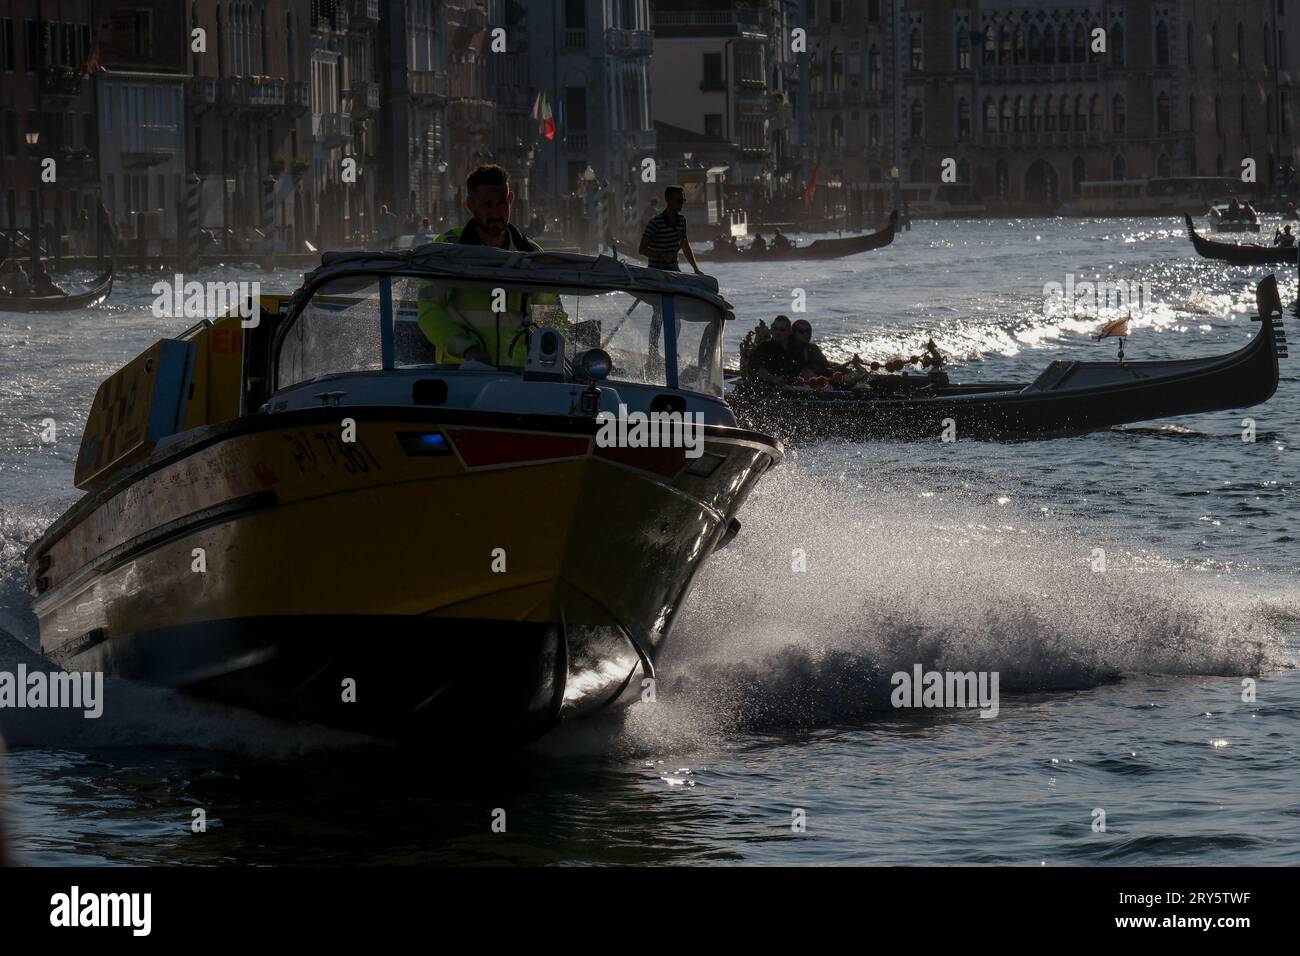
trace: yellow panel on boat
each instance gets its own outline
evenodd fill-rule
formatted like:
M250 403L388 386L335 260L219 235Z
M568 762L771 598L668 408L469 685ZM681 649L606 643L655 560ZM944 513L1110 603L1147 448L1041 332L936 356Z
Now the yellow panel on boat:
M79 451L74 480L77 487L85 489L95 486L114 473L148 455L160 439L176 431L184 399L188 392L192 350L189 343L177 340L161 340L142 353L99 386L89 415Z

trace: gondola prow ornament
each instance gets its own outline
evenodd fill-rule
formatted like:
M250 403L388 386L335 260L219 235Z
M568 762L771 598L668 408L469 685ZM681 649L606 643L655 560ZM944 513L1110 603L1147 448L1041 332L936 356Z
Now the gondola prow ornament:
M1129 334L1129 324L1132 318L1131 314L1122 319L1114 320L1105 324L1100 331L1092 336L1094 341L1099 341L1108 337L1115 337L1119 338L1118 355L1118 361L1122 365L1124 361L1124 340Z

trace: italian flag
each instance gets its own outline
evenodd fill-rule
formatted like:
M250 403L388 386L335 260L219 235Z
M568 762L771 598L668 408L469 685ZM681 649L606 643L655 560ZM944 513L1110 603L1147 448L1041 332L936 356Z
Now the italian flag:
M556 126L547 96L544 92L539 92L532 111L532 118L540 123L543 134L547 140L554 140Z

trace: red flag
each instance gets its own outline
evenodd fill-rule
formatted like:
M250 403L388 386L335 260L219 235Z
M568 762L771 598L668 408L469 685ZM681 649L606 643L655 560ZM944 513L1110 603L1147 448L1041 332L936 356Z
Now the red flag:
M820 163L815 165L811 180L805 190L804 197L806 205L810 205L813 201L815 194L820 173Z
M84 72L86 76L93 75L100 68L100 50L98 40L96 40L95 44L85 64Z
M549 100L544 91L541 95L540 108L540 117L542 121L542 130L545 137L548 141L554 139L556 131L556 124L549 105Z

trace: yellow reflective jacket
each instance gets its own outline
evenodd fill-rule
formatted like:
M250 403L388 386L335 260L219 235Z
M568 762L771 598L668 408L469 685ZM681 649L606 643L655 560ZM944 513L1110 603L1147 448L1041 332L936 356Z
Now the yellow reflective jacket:
M496 366L522 368L528 359L523 317L532 314L534 323L539 324L533 308L540 305L558 307L560 300L555 293L506 291L503 311L493 311L494 290L487 288L461 288L431 279L420 282L417 308L418 324L422 332L436 348L439 362L445 364L461 364L467 350L474 346L482 348ZM453 228L437 237L436 242L481 244L472 219L465 227ZM521 251L538 252L541 248L512 225L508 225L514 249Z

